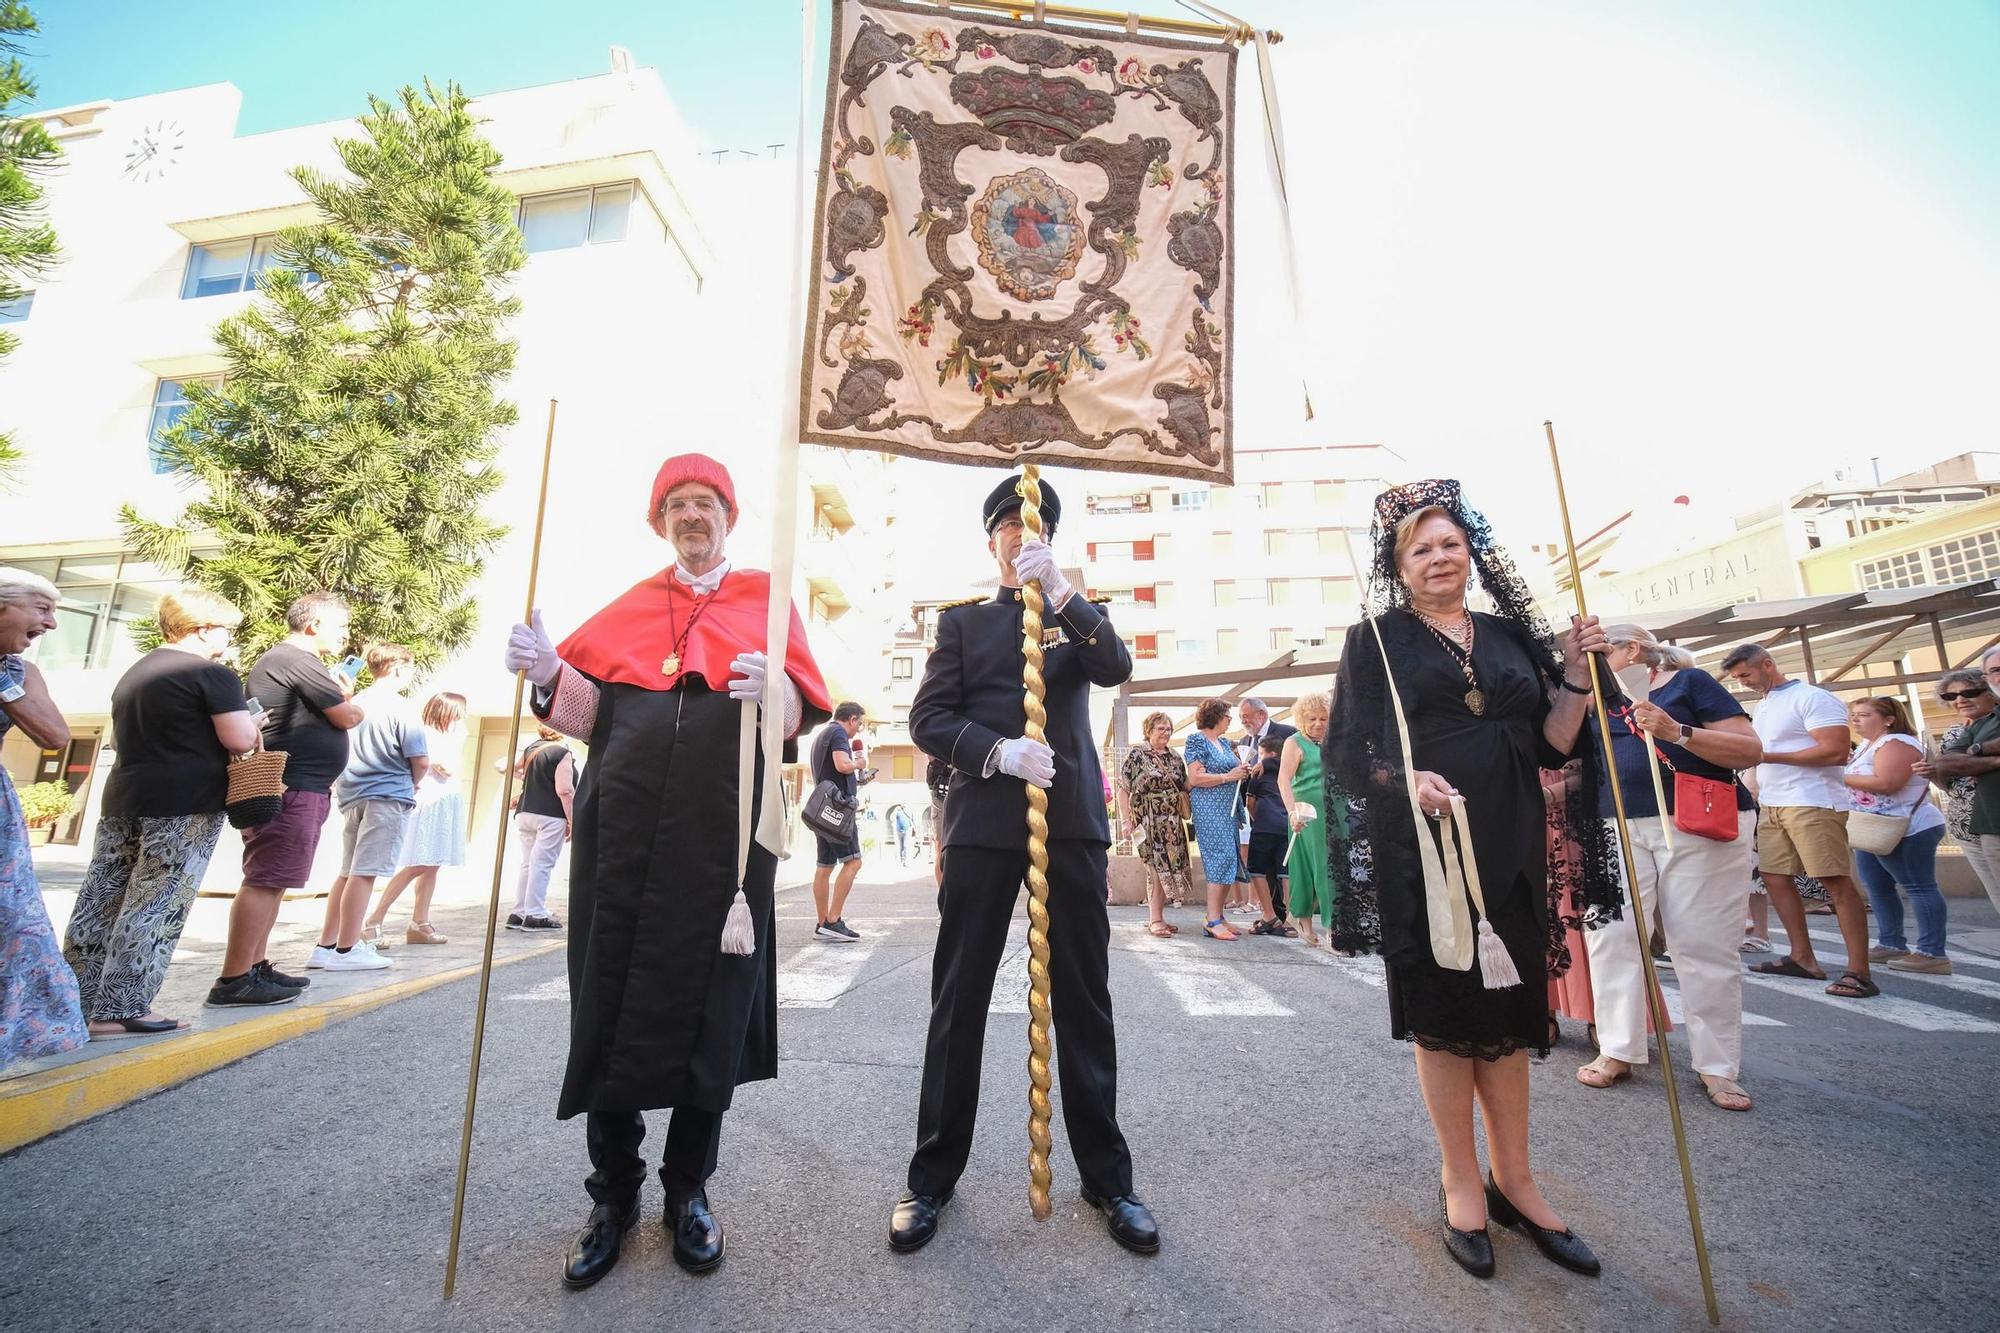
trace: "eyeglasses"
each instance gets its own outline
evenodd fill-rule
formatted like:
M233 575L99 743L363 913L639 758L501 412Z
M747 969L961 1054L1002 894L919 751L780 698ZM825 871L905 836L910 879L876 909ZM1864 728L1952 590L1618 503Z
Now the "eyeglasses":
M1948 703L1992 696L1992 692L1985 689L1968 689L1956 691L1940 691L1938 696L1940 700Z
M667 500L662 507L668 515L678 516L691 512L707 516L714 516L721 513L723 507L720 501L709 498L678 498Z

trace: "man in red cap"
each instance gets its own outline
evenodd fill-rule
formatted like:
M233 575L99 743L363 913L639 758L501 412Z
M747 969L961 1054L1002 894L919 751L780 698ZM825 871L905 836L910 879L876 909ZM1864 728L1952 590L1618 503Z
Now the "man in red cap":
M736 756L743 709L764 698L784 710L787 740L832 713L828 693L793 609L784 675L766 693L767 572L733 568L723 552L739 513L730 474L712 458L690 453L665 462L651 492L647 522L675 547L676 563L631 588L556 647L543 629L539 609L511 629L505 662L534 684L533 711L556 729L588 742L591 753L574 801L569 950L572 1037L558 1118L586 1114L593 1212L567 1254L563 1280L574 1289L596 1282L616 1264L624 1231L636 1220L644 1174L642 1110L673 1107L660 1169L675 1260L692 1273L713 1268L723 1257L723 1231L709 1208L704 1185L716 1166L721 1120L736 1086L776 1075L775 856L753 844L745 877L738 883L738 802L757 802L767 755L758 754L753 789L740 792Z

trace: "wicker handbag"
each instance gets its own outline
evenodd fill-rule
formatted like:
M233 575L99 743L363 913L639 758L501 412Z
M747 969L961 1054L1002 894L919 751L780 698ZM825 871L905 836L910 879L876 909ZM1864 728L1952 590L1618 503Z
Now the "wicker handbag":
M258 749L247 754L232 757L229 764L225 807L229 823L235 828L244 829L264 824L276 818L282 809L283 779L287 758L286 752Z

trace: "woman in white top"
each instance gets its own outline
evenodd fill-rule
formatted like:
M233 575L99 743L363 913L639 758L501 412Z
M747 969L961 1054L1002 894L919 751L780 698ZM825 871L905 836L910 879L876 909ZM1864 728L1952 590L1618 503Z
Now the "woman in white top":
M1935 857L1945 831L1944 815L1928 800L1928 781L1914 769L1925 757L1902 702L1889 696L1859 699L1851 705L1851 724L1863 740L1846 767L1845 781L1853 811L1909 820L1907 831L1893 850L1876 854L1855 848L1856 869L1873 906L1878 942L1869 952L1870 962L1883 962L1890 970L1949 975L1953 968L1945 952L1946 906L1936 882ZM1907 947L1899 885L1908 896L1918 922L1915 952Z
M462 694L441 691L428 701L422 714L430 761L429 772L416 791L417 805L406 834L401 867L384 887L375 908L364 925L363 936L381 947L380 931L388 910L405 888L415 884L415 898L405 942L414 945L441 945L449 941L431 925L430 910L440 867L463 865L466 834L466 799L455 777L464 745L467 702Z

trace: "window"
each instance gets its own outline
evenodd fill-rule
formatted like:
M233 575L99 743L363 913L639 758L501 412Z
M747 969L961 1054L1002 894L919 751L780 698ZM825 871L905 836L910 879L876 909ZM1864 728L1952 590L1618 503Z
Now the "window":
M906 656L892 657L892 680L908 680L913 679L913 658Z
M1134 657L1140 660L1150 660L1158 658L1158 637L1153 634L1139 634L1132 639L1131 646Z
M1152 508L1151 492L1141 492L1135 494L1093 495L1086 498L1087 513L1111 515L1145 512L1150 512Z
M265 234L252 237L191 247L189 262L183 285L182 299L192 299L256 289L259 275L279 265L276 234Z
M1863 590L1872 590L1923 586L1928 581L1922 552L1911 551L1877 560L1860 563L1856 568Z
M44 671L86 668L125 669L142 655L129 632L132 622L150 617L159 598L177 583L160 568L138 557L114 550L89 555L43 560L16 560L11 563L52 580L60 593L56 628L37 640L32 657Z
M1278 627L1270 630L1270 647L1274 650L1283 650L1294 646L1293 631L1288 627Z
M1932 568L1932 581L1941 586L2000 576L2000 528L1951 540L1930 547L1928 551Z
M1293 579L1269 579L1268 584L1268 596L1269 604L1275 607L1293 605Z
M1265 605L1267 599L1267 584L1265 580L1237 581L1237 599L1239 604Z
M1337 528L1320 528L1317 535L1317 548L1320 555L1333 555L1342 552L1341 530Z
M1326 638L1314 631L1306 630L1297 633L1293 640L1293 645L1299 647L1317 647L1324 646L1327 641Z
M200 384L209 388L219 388L224 380L220 375L174 379L164 378L158 381L149 419L147 438L152 473L158 475L170 472L173 466L161 450L159 442L163 433L174 425L189 409L185 389L189 384Z
M1206 489L1191 491L1176 491L1171 494L1171 509L1175 512L1184 512L1204 510L1208 507L1209 493Z
M1202 654L1205 649L1203 641L1196 638L1184 638L1175 640L1175 651L1178 656L1197 656Z
M635 197L635 185L628 182L549 194L525 196L520 201L516 218L529 254L626 240Z
M1322 577L1320 581L1320 601L1326 605L1338 605L1353 595L1349 586L1353 580L1339 577Z
M1139 561L1151 561L1155 559L1156 548L1154 540L1149 539L1132 543L1132 559Z
M1288 551L1287 534L1281 530L1264 530L1264 549L1267 556L1277 557L1286 555Z
M12 323L23 322L28 318L35 296L34 291L27 291L9 301L0 301L0 323Z
M891 769L892 778L896 780L913 780L915 776L914 763L914 755L909 753L898 753L892 756Z
M1262 484L1262 507L1267 510L1277 508L1282 504L1284 497L1284 485L1280 482L1267 482Z
M1315 506L1326 508L1337 506L1343 497L1344 484L1336 481L1317 481L1313 483Z
M1234 606L1236 602L1236 583L1232 580L1217 580L1214 585L1214 605L1221 607Z
M1216 651L1219 656L1234 656L1239 650L1238 645L1239 633L1235 628L1223 628L1216 631Z
M1234 554L1234 532L1219 531L1212 534L1212 555L1219 557L1228 557Z
M895 723L907 725L913 705L907 704L894 704L891 709L892 719Z
M1133 599L1138 605L1156 606L1158 601L1157 591L1156 587L1149 586L1135 588L1132 593Z

